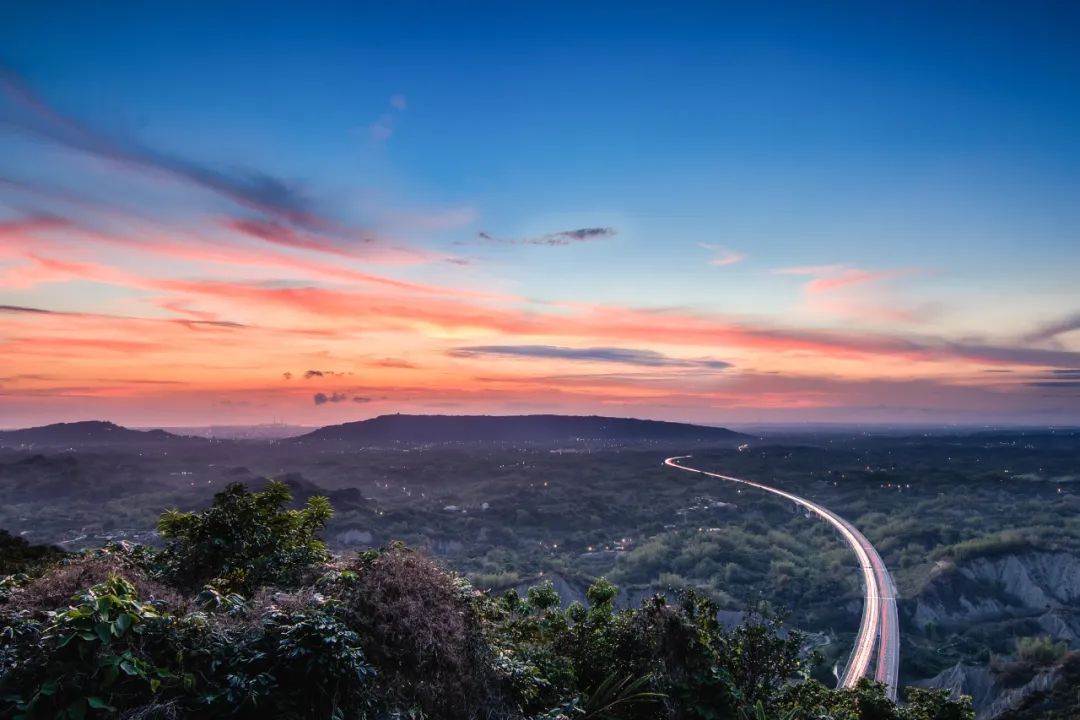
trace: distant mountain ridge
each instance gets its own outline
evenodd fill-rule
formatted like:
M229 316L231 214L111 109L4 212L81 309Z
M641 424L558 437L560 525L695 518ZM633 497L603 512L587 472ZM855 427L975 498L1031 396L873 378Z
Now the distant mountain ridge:
M22 446L26 445L47 446L75 446L117 444L152 443L183 439L182 437L162 430L137 431L106 421L82 421L69 423L60 423L37 427L5 431L0 431L0 446Z
M490 416L486 415L415 415L396 414L380 416L372 419L327 426L297 437L279 440L286 443L331 441L348 443L443 442L532 442L619 441L643 440L682 442L733 441L748 437L729 429L674 422L597 416L543 415ZM180 441L205 441L205 438L174 434L161 429L135 430L107 421L80 421L13 430L0 431L0 447L76 447L145 444Z
M367 420L328 426L285 442L309 442L328 441L358 443L401 442L569 442L581 440L627 441L632 440L677 441L708 441L737 440L748 436L723 428L673 422L596 416L540 415L491 416L485 415L408 415L396 414L381 416Z

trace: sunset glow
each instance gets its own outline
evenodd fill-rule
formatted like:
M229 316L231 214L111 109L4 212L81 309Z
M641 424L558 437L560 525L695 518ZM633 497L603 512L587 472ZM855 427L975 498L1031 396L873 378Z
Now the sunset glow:
M291 22L224 16L225 31L196 48L190 19L147 15L121 24L87 7L58 19L27 7L0 84L0 426L98 418L134 425L285 422L323 424L395 412L476 413L568 412L713 422L1073 423L1080 419L1080 208L1076 200L1080 86L1061 57L1080 52L1053 29L1019 24L1007 38L978 32L924 38L917 12L888 23L851 14L843 28L750 16L679 18L682 41L634 13L600 22L597 38L558 28L519 8L495 27L484 17L414 17L386 8L327 19L302 16ZM306 58L294 64L272 41L286 26L304 37ZM190 64L216 64L215 85L195 83ZM856 71L847 66L871 43L884 48ZM695 69L668 77L689 53ZM849 38L832 46L829 31Z

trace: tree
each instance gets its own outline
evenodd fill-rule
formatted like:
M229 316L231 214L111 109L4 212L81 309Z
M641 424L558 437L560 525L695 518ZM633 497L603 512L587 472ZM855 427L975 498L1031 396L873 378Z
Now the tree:
M950 699L949 691L914 688L906 688L906 704L900 707L888 698L886 685L863 678L854 688L832 690L813 680L795 685L789 685L784 691L777 704L779 717L790 717L794 720L819 720L826 718L833 720L974 720L970 697L964 696L957 700Z
M158 530L168 542L160 557L166 578L183 587L198 587L212 581L219 590L247 592L266 584L290 585L299 582L304 571L329 557L325 543L317 536L334 513L326 497L310 497L302 510L287 509L292 499L287 485L272 481L262 491L251 492L242 484L232 484L215 496L212 506L204 512L166 511L159 520Z
M65 553L63 549L55 546L45 545L32 545L22 537L14 536L6 530L0 529L0 575L32 572L63 557Z
M806 637L799 631L785 632L784 617L774 614L763 604L751 608L742 623L728 632L718 634L718 652L724 668L730 676L740 702L753 706L760 702L767 704L794 676L800 676L805 681L816 657L805 663L801 656Z

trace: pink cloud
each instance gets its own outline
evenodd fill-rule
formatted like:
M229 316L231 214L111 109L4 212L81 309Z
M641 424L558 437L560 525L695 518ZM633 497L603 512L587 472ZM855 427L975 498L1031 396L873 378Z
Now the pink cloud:
M823 276L832 275L843 271L850 266L839 264L830 264L828 265L820 265L798 266L779 268L772 269L773 274L786 275L818 275Z
M60 218L48 217L0 223L0 257L28 261L32 264L6 268L4 276L9 287L31 287L38 283L82 279L133 287L148 287L147 277L121 272L100 264L72 259L61 261L56 258L90 254L103 247L114 247L138 253L241 269L255 267L281 270L290 276L313 280L383 286L406 292L452 297L456 296L517 302L521 299L503 293L414 282L355 269L343 263L329 262L302 254L278 252L231 244L225 238L192 234L186 231L139 224L130 229L132 237L118 233L102 233L84 228ZM268 240L292 249L308 250L311 242L288 228L226 218L220 221L223 228L242 236ZM424 262L439 258L373 243L363 246L364 259L397 264ZM315 251L324 249L316 244Z
M699 243L699 247L711 251L714 255L709 261L710 265L721 267L736 264L745 260L746 254L729 249L725 246L706 243Z
M910 322L925 317L928 312L927 306L912 307L896 294L895 289L888 287L889 281L923 272L912 268L877 270L868 270L844 264L787 267L772 270L774 274L810 277L802 286L805 297L804 308L819 314L832 315L871 322Z
M885 281L902 276L913 274L913 270L907 269L876 271L869 271L856 268L845 268L830 275L817 278L808 282L804 287L805 291L812 294L825 292L854 285L867 284Z

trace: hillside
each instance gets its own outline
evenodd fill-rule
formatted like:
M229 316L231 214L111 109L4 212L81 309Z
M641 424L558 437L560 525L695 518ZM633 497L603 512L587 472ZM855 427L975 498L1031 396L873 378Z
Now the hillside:
M107 421L83 421L70 423L60 423L37 427L16 430L0 431L0 446L13 447L35 446L58 447L147 443L154 443L179 439L181 437L161 430L139 431L123 427Z
M738 440L747 436L727 429L672 422L593 416L538 415L494 416L396 415L379 416L373 419L325 427L292 440L298 442L330 441L358 443L413 442L571 442L583 440L618 441L637 440L692 442Z

